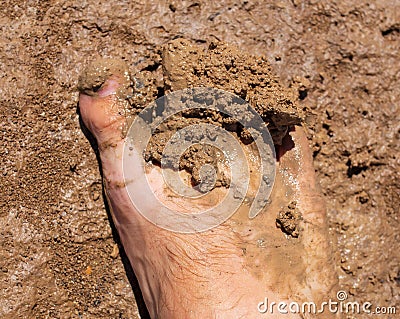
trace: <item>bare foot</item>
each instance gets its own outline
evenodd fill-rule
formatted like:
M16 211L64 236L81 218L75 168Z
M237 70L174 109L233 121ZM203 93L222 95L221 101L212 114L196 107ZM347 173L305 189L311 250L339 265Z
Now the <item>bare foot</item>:
M95 137L99 146L105 189L115 225L138 280L151 318L264 318L268 315L259 312L258 305L268 298L269 302L313 301L317 304L328 299L336 282L331 250L329 245L324 202L316 184L312 158L306 137L301 127L297 127L286 136L284 145L278 149L277 176L269 205L254 219L249 219L246 207L242 206L235 215L222 224L205 232L190 234L175 233L158 227L150 222L134 209L125 187L122 169L122 155L125 139L127 102L121 97L129 86L129 77L122 66L111 69L112 75L94 78L92 83L81 84L79 106L83 122ZM171 200L163 184L163 180L158 167L154 166L148 174L154 189L165 195L164 201ZM289 318L274 309L273 314L269 312L268 318ZM312 317L292 314L291 318ZM319 317L334 317L326 313Z

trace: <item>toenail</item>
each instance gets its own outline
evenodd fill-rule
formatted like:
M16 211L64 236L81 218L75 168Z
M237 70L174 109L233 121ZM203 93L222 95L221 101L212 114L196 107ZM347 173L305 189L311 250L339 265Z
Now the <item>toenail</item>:
M87 66L80 75L78 82L78 90L82 93L91 96L97 96L104 97L114 93L124 98L132 94L132 81L130 77L128 67L124 61L116 59L106 59L102 58L94 61Z

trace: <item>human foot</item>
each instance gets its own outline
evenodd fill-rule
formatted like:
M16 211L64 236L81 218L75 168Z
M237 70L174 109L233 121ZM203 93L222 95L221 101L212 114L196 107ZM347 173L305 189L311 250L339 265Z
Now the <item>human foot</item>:
M129 105L124 97L129 94L130 80L124 67L115 61L101 61L86 69L86 74L92 72L93 77L81 82L79 107L83 122L95 137L99 146L106 195L112 212L113 219L133 268L138 278L146 304L153 318L263 318L256 306L267 298L271 301L310 301L319 302L321 298L327 298L336 280L329 246L323 201L316 187L311 155L302 129L298 127L286 137L286 143L279 150L278 174L269 206L253 220L248 218L247 210L244 206L231 218L222 224L206 232L190 234L175 233L158 227L147 220L135 209L126 190L122 167L122 158L128 121ZM155 190L165 195L164 200L168 201L159 167L153 166L148 173L149 180ZM285 207L301 213L296 215L278 214ZM280 317L276 309L273 316ZM281 230L291 234L286 236Z

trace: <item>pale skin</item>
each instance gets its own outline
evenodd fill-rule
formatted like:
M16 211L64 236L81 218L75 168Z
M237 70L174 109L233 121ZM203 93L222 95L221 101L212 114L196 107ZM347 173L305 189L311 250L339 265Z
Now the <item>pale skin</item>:
M180 234L163 229L151 223L136 211L125 189L121 162L126 121L124 109L129 105L116 94L124 79L123 75L118 73L111 76L92 94L81 93L79 101L80 114L85 125L96 139L99 147L105 190L114 222L129 260L136 275L147 307L152 318L194 318L303 318L296 314L281 314L275 309L274 313L266 315L259 312L257 305L266 298L271 302L311 301L318 302L326 300L335 292L336 278L327 228L324 202L317 185L309 146L303 128L297 126L285 139L284 145L278 149L277 177L271 197L272 201L255 219L248 219L245 207L224 223L208 231L192 234ZM303 218L299 238L289 238L276 225L275 219L279 210L292 200L296 201ZM160 193L163 201L171 200L158 167L154 166L148 173L153 188ZM332 318L333 314L323 313L319 318ZM192 205L207 207L207 203L196 202ZM304 318L313 317L307 313Z

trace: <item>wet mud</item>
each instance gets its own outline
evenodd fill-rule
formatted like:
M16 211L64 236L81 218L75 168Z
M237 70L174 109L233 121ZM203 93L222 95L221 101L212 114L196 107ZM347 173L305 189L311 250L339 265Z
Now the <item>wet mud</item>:
M131 274L115 231L111 228L105 205L96 155L80 124L77 111L79 74L89 62L103 56L125 60L134 79L134 92L130 100L139 110L185 81L192 85L215 83L211 75L204 75L204 69L219 49L226 58L232 53L239 61L243 53L261 58L271 69L261 68L266 79L279 86L271 96L285 88L285 97L299 105L290 113L292 119L305 118L322 191L326 197L331 236L337 243L340 286L352 300L383 306L400 305L399 205L399 137L400 60L399 3L391 1L300 1L290 0L265 2L255 1L150 1L139 3L129 2L67 1L30 2L8 1L1 4L0 103L1 121L0 228L0 318L139 318L135 297L137 285ZM176 38L185 38L202 47L205 53L200 54L199 76L191 74L182 78L171 70L167 82L163 47ZM241 80L230 85L231 91L257 102L267 88L262 88L258 96L248 96L250 81ZM225 67L225 77L249 64L241 60L239 65ZM232 52L223 46L210 50L207 44L220 41L238 49ZM309 116L301 115L303 108L309 108ZM356 318L369 318L360 314Z
M293 237L298 238L300 231L300 227L299 223L302 219L301 213L296 206L297 205L296 201L291 201L285 208L280 210L277 216L276 221L276 225L286 234Z
M203 49L198 45L184 39L180 39L170 42L162 48L162 60L163 64L165 89L167 92L192 87L214 87L234 94L240 97L251 105L268 124L268 128L274 139L274 143L280 145L289 125L302 124L306 116L307 107L300 108L297 103L297 97L295 92L286 88L274 73L265 56L255 56L239 50L237 47L216 41L209 43L207 48ZM224 119L224 124L230 124L234 126L235 122L229 123L231 119ZM247 132L239 132L244 138Z
M209 185L213 184L217 187L230 185L228 173L223 170L225 160L222 150L199 142L180 154L165 154L165 147L177 131L190 127L182 136L183 140L202 140L198 134L199 126L192 126L201 123L211 124L228 130L245 144L255 143L250 132L241 123L252 120L243 118L244 114L250 115L249 107L255 110L266 124L275 145L280 145L290 126L303 124L309 111L307 106L299 107L297 92L284 86L273 72L265 56L257 56L244 53L234 46L218 41L207 43L205 48L188 39L176 39L155 49L161 53L162 82L163 86L154 87L152 91L164 92L167 98L161 97L154 105L150 104L153 109L154 117L150 120L156 124L164 118L161 125L154 127L151 139L144 155L146 161L159 165L164 161L164 166L173 169L185 170L190 174L193 185L200 185L202 181ZM135 96L141 95L135 83L141 81L142 74L129 75L128 65L121 60L111 59L96 59L87 66L79 77L78 90L85 94L96 95L110 75L119 74L123 77L121 89L116 94L122 99L131 100ZM131 118L129 122L142 110L143 105L136 105L130 101L130 106L125 112L126 116ZM201 168L206 164L211 165L216 172L216 179L213 183L210 173L201 177ZM166 116L170 108L176 108L175 103L186 109L171 116ZM219 92L196 89L201 87L223 90ZM223 137L214 130L212 140ZM175 92L195 87L195 90L185 93ZM242 121L238 119L235 115L241 115ZM155 84L156 78L149 82ZM227 92L221 98L222 91ZM155 78L161 76L153 73Z

